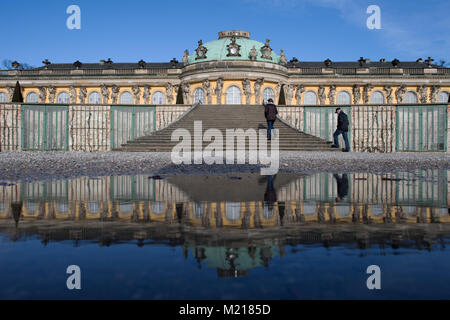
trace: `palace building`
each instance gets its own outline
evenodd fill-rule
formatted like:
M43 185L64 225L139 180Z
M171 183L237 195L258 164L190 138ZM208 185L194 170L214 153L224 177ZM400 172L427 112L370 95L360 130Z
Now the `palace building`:
M156 134L190 112L190 116L176 122L179 127L191 127L193 119L201 119L205 130L216 126L215 119L222 119L220 131L229 128L262 128L266 123L259 107L268 98L273 98L278 107L280 121L275 124L281 135L280 150L329 150L336 121L334 110L336 105L340 105L350 118L350 142L352 151L386 152L407 151L429 151L448 152L450 120L448 103L450 91L450 68L436 65L430 57L414 61L386 60L373 61L362 57L358 61L338 62L329 60L309 62L293 57L288 60L283 49L273 47L269 38L262 42L251 39L248 31L232 30L219 32L218 39L207 42L199 40L194 51L185 50L180 62L175 58L167 62L151 62L142 60L131 63L113 62L110 58L93 64L79 61L68 63L53 63L46 59L41 67L23 71L18 62L13 63L14 70L0 71L0 121L5 125L0 128L0 149L13 151L30 150L107 151L166 151L171 148L170 130ZM17 96L24 99L13 102L14 91ZM238 118L229 118L230 114L240 114Z
M233 30L219 32L219 39L203 43L201 39L192 53L186 50L180 62L175 58L168 62L147 62L143 60L133 63L124 63L102 60L98 63L86 63L78 61L70 63L52 63L47 60L43 61L44 66L29 70L20 70L20 64L15 64L16 70L2 71L0 75L0 102L11 102L15 83L18 79L23 90L24 103L96 104L153 105L166 104L175 104L178 91L181 87L184 105L199 102L206 104L261 104L263 100L271 97L277 101L283 86L285 105L322 105L426 103L448 102L450 90L450 69L435 65L431 58L414 61L385 60L373 61L364 58L349 62L337 62L329 60L314 62L308 62L293 58L288 60L283 50L273 48L269 38L263 42L250 39L250 32Z

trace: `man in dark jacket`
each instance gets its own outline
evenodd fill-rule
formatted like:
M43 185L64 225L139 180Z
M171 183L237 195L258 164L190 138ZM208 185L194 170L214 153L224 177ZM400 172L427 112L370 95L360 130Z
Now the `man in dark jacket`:
M339 148L339 144L338 137L342 134L345 144L345 149L343 149L343 152L349 152L350 150L350 146L348 138L349 124L348 116L343 112L341 108L336 108L335 114L336 112L338 115L337 128L333 135L334 139L334 144L330 147L335 148Z
M265 112L264 110L266 121L267 119L267 139L271 141L271 130L274 129L274 123L276 119L276 117L278 113L277 109L273 102L273 99L269 98L267 104L264 104Z

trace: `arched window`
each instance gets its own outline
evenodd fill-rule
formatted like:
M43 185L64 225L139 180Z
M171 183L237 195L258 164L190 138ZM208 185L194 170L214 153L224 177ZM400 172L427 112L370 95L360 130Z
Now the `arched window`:
M379 91L374 91L371 95L370 103L373 104L384 104L384 98L383 94Z
M163 202L158 201L156 202L152 202L151 207L153 215L154 214L159 215L164 213L165 205L165 203Z
M67 92L63 91L64 92L60 92L57 96L57 103L59 103L68 104L70 99L69 96L69 94Z
M58 201L56 204L56 208L59 214L67 214L68 212L68 202L66 201Z
M98 213L100 210L100 206L99 202L95 201L89 201L87 205L89 213Z
M203 203L194 202L193 205L194 218L199 219L203 217L203 215L205 208L205 204Z
M0 92L0 103L4 102L8 102L8 95L6 93L2 92Z
M226 202L225 207L225 214L227 219L231 221L237 220L241 218L241 203L239 202Z
M240 89L236 86L233 85L233 86L228 87L226 91L226 104L241 104L241 93Z
M275 102L275 95L273 89L269 87L265 87L263 91L263 102L266 103L269 98L273 99Z
M445 91L441 91L439 94L438 98L438 102L448 103L449 101L449 93Z
M266 203L264 203L263 206L263 210L262 214L265 219L270 219L272 218L274 213L273 206L270 206Z
M38 103L38 98L39 100L38 94L35 92L32 92L28 93L26 98L26 102L31 103Z
M340 91L337 96L337 104L340 105L346 105L351 104L351 98L350 94L346 91Z
M405 95L404 100L405 103L414 104L418 103L418 99L416 93L412 91L407 91Z
M317 103L317 96L315 92L311 91L307 91L304 95L304 104L307 105L316 105Z
M94 91L90 93L88 97L88 103L91 104L101 104L101 98L100 94L96 91Z
M165 97L164 93L160 91L157 91L152 94L152 104L165 104Z
M194 104L197 103L204 104L205 102L205 93L203 89L201 88L196 88L194 92Z
M120 97L120 104L133 104L133 98L132 94L128 91L126 91L122 93Z

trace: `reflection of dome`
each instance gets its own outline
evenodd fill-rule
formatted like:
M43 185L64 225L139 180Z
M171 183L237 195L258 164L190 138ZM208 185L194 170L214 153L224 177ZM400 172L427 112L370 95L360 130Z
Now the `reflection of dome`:
M250 52L254 46L258 55L255 58L256 61L260 61L276 63L280 63L280 56L274 53L273 48L270 56L273 59L266 59L262 57L261 48L265 46L265 44L261 42L249 39L249 33L245 31L224 31L219 33L219 39L208 42L202 44L207 50L205 54L207 58L195 60L198 54L194 51L188 58L187 64L191 64L199 62L212 61L242 60L250 60ZM239 51L240 56L229 56L228 45L232 44L232 35L236 36L236 44L240 46Z
M255 247L235 247L209 246L202 246L188 245L188 247L191 251L193 256L200 262L201 261L209 268L216 268L219 277L236 277L248 275L249 271L250 270L257 267L266 266L271 259L280 255L280 248L271 246Z

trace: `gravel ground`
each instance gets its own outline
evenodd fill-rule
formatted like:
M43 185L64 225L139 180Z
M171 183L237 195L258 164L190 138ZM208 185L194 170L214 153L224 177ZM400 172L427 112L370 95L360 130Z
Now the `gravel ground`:
M135 153L113 152L91 153L65 152L0 152L0 181L29 181L72 178L82 176L92 176L147 174L173 174L251 172L259 172L260 165L175 165L171 163L170 153ZM426 153L394 153L390 154L368 153L312 152L280 152L280 171L285 172L305 173L324 172L361 172L384 173L399 171L412 171L418 169L441 169L450 170L450 154Z

